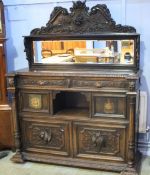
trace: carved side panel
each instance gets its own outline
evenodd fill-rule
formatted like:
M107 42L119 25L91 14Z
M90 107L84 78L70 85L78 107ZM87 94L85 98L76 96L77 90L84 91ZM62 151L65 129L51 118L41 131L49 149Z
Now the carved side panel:
M55 150L57 154L63 154L68 155L69 153L69 128L68 123L61 123L57 122L57 124L52 122L47 124L45 121L45 123L29 122L23 122L23 131L24 141L23 145L25 150L35 151L39 150L44 153L45 152L55 154Z
M85 124L81 125L82 124L75 124L74 127L75 146L75 156L80 157L85 157L90 156L91 158L98 159L108 159L109 156L109 160L110 159L123 161L125 157L125 127L123 128L118 128L105 126L107 127L101 126L103 127L92 125L94 126L90 125L89 126Z

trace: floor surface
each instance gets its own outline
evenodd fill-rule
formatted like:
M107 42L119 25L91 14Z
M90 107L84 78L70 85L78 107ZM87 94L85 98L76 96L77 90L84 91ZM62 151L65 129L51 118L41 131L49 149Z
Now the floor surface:
M12 158L13 153L9 152L9 154L7 157L0 159L0 175L120 175L117 173L113 173L101 171L89 170L85 169L68 167L62 166L51 165L43 164L39 163L27 162L23 164L19 164L13 163L10 161L11 156ZM150 175L150 157L146 157L142 159L141 175Z

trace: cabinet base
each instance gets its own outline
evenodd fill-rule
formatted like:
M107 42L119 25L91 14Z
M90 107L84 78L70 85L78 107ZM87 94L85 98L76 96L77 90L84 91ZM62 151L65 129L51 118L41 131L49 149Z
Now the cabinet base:
M100 170L117 172L121 172L121 175L138 175L138 174L134 168L132 168L126 169L127 165L128 164L122 163L117 163L98 161L85 160L81 159L66 157L65 159L64 157L50 156L33 153L29 153L23 152L22 154L20 153L16 153L11 160L14 162L21 163L22 163L26 160L28 161L41 162L60 165L65 165L75 167L85 168L90 169Z
M11 162L12 161L16 163L24 163L24 160L22 154L20 152L16 152L16 154L11 158Z

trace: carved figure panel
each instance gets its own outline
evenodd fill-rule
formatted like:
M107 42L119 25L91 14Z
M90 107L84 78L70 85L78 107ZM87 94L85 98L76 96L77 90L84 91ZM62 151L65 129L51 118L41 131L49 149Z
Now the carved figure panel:
M24 132L25 138L24 143L26 148L46 148L51 150L64 151L64 152L68 151L68 144L67 140L69 137L68 128L66 124L42 124L26 122L24 125Z
M124 157L124 153L122 150L125 143L125 134L123 129L116 128L112 128L98 127L92 126L76 125L75 128L75 135L77 140L76 141L76 145L77 151L76 149L76 154L80 156L80 154L90 154L98 156L102 156L100 155L107 156Z

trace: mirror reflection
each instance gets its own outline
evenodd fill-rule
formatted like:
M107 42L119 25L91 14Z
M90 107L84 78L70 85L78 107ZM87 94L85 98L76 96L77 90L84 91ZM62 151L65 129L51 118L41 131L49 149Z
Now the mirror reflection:
M134 62L134 40L54 40L52 41L34 41L33 43L34 57L34 62L37 63L49 63L47 64L54 63L64 63L68 64L73 63L85 63L89 64L93 63L102 64L108 63L109 64L133 64Z

